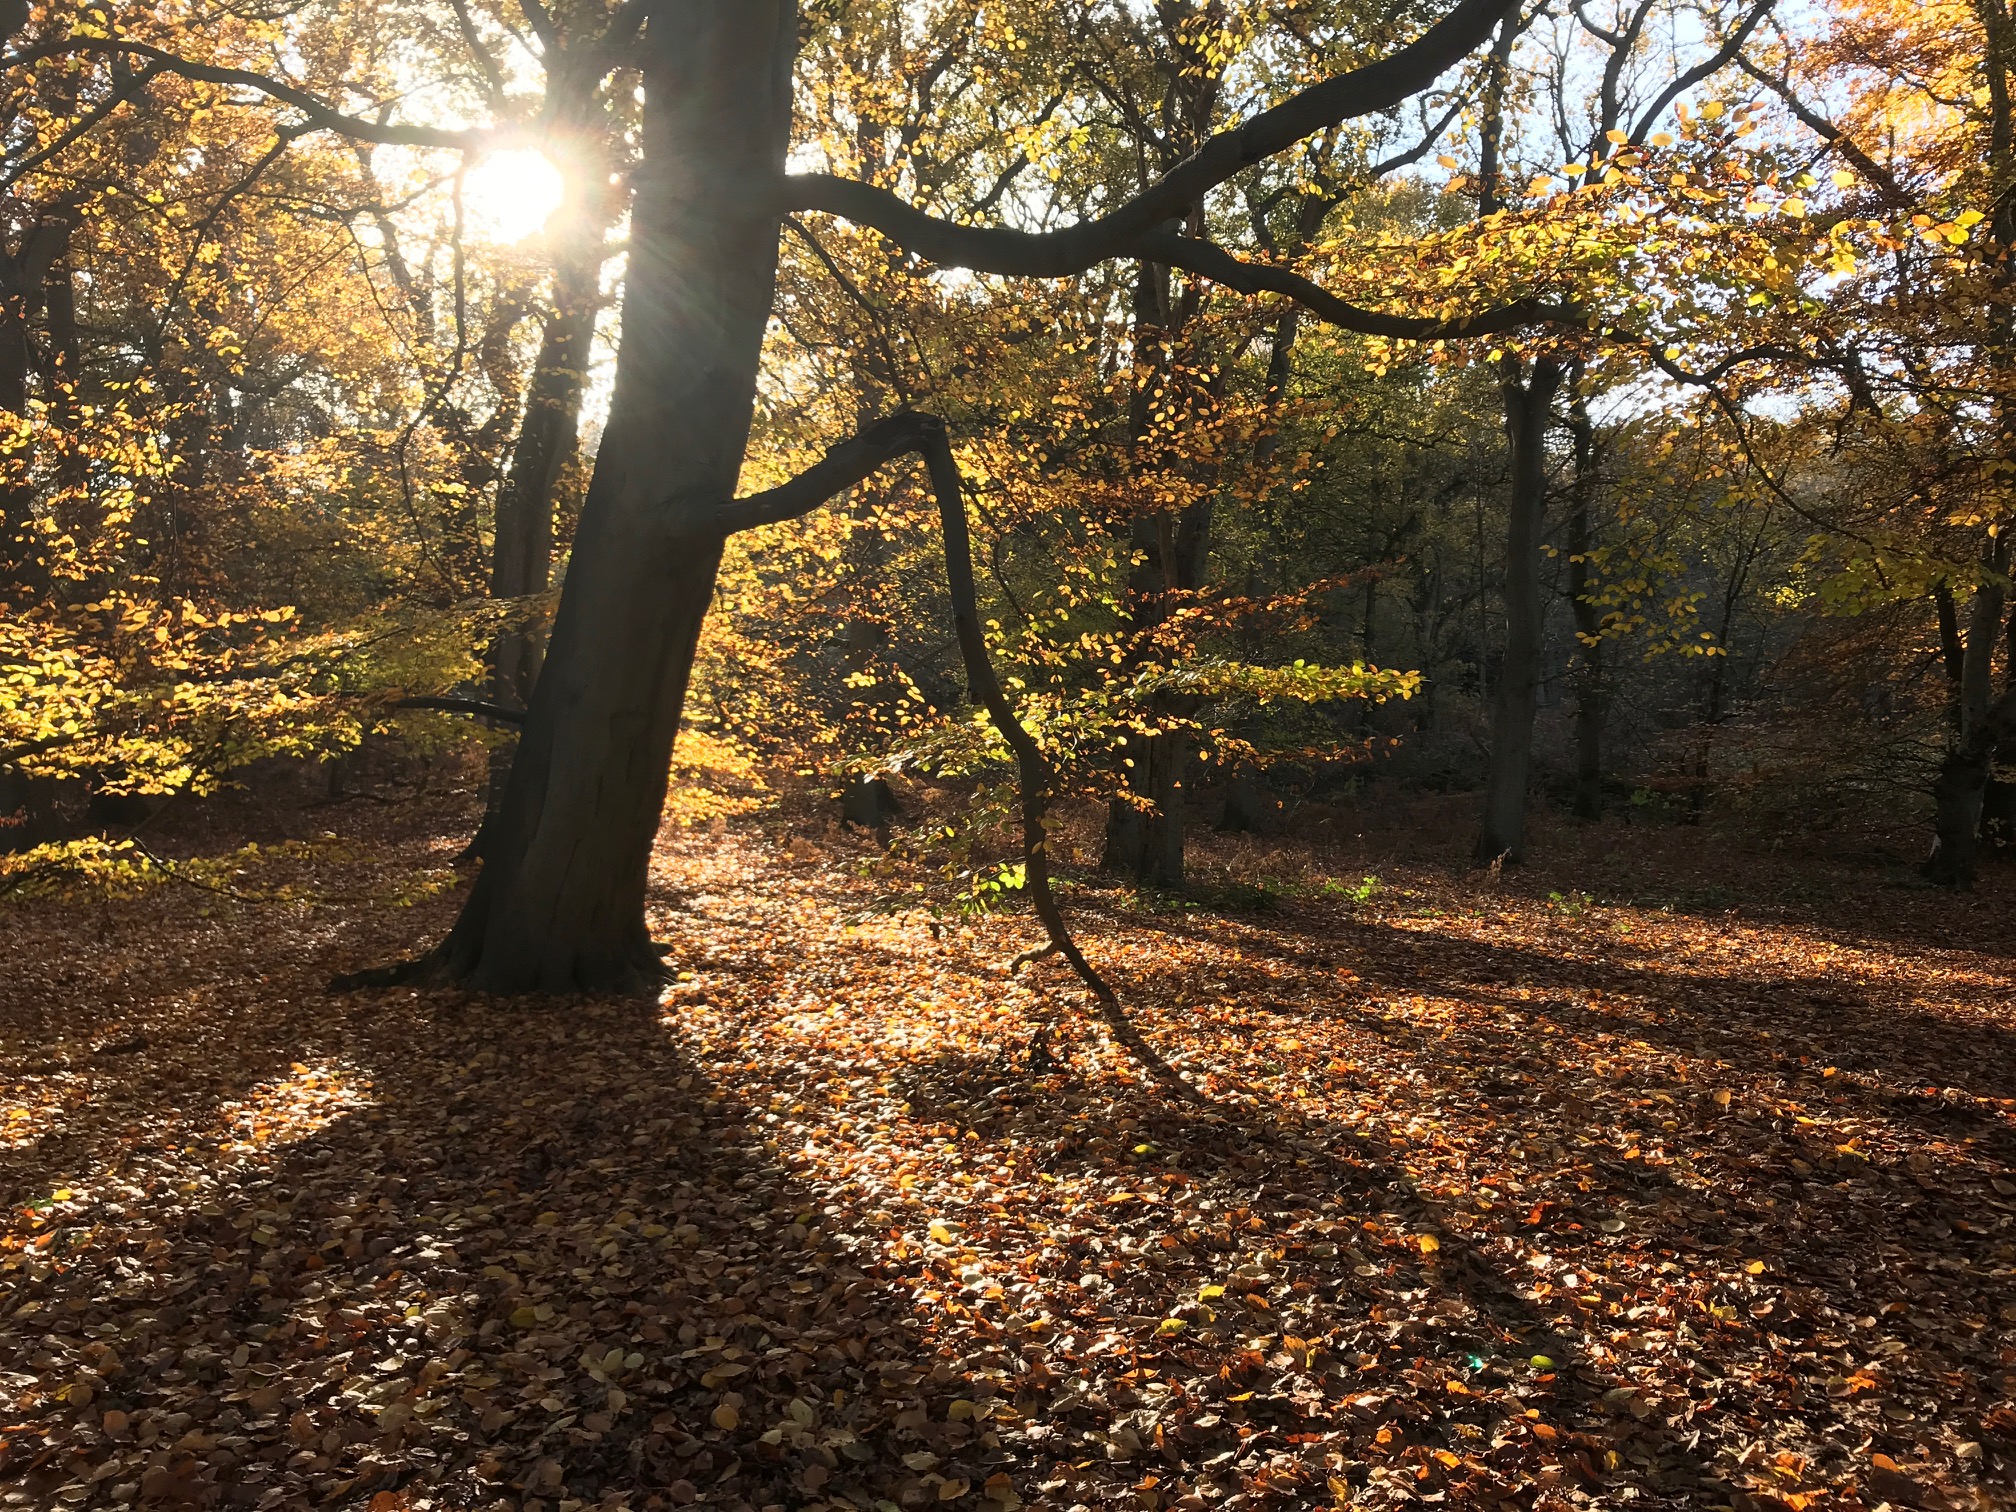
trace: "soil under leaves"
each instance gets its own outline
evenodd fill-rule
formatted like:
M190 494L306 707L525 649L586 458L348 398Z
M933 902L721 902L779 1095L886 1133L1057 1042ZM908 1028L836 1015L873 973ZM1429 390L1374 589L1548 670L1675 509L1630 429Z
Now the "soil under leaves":
M1457 845L1356 838L1317 851L1214 841L1205 852L1263 912L1170 906L1085 884L1065 897L1084 941L1142 1027L1212 1102L1172 1103L1103 1040L1062 966L1002 969L1037 933L1023 914L969 921L890 906L906 884L861 841L781 821L664 836L656 927L682 973L660 1007L589 1001L496 1004L438 991L328 996L330 975L401 955L446 925L467 815L416 803L262 816L235 876L206 873L117 902L41 900L0 911L0 1182L9 1211L0 1279L0 1505L444 1508L1309 1506L1994 1507L2016 1502L2016 880L2000 870L1962 899L1900 887L1882 868L1750 854L1684 830L1550 829L1523 874L1464 874Z

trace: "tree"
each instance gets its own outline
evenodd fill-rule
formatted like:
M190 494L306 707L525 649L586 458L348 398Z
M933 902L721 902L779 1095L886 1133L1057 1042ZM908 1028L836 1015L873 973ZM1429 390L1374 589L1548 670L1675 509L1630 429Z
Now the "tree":
M1465 55L1498 20L1503 0L1464 0L1414 41L1373 62L1306 88L1212 138L1147 189L1100 215L1054 231L1035 232L941 221L879 186L820 174L787 175L797 8L777 0L631 0L595 39L574 43L600 71L625 58L639 66L645 96L615 389L554 629L480 875L454 929L422 969L488 990L647 989L659 976L643 913L646 868L700 627L706 613L747 435L774 281L779 217L792 209L825 211L873 226L910 254L944 266L1030 277L1069 276L1112 256L1183 267L1236 286L1290 288L1355 319L1407 335L1448 328L1438 321L1354 311L1291 276L1242 264L1211 244L1160 228L1235 174L1327 126L1396 107ZM271 75L194 64L151 44L78 36L45 44L48 55L124 56L261 90L299 112L302 129L453 150L479 147L495 133L369 122Z

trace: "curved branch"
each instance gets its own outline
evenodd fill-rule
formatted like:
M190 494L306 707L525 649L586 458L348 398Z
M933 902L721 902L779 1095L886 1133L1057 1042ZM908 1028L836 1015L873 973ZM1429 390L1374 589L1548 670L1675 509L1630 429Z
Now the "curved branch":
M76 53L131 56L149 60L156 70L194 81L252 89L301 112L305 120L289 130L295 135L326 131L377 144L466 151L484 150L502 145L518 134L514 128L443 128L409 124L380 123L342 113L314 95L284 81L244 69L217 66L184 59L152 45L124 39L73 36L0 57L0 70L17 68L44 58Z
M1109 1032L1170 1092L1190 1102L1202 1101L1200 1094L1169 1065L1131 1022L1114 993L1080 952L1056 901L1049 881L1047 807L1050 782L1047 760L1015 712L993 670L979 617L961 479L942 420L923 415L923 453L940 512L945 542L947 576L959 644L971 687L1017 760L1022 805L1025 886L1054 951L1063 956L1092 995Z
M1460 0L1454 9L1414 42L1388 57L1311 86L1235 128L1219 133L1152 185L1107 214L1044 234L957 224L940 219L873 185L825 174L791 175L784 182L779 210L819 210L875 228L914 254L940 265L1015 276L1056 277L1078 273L1098 262L1127 253L1135 239L1180 216L1218 185L1308 136L1346 121L1390 109L1427 87L1476 47L1519 0Z
M1627 140L1633 145L1642 145L1651 129L1681 94L1715 74L1738 57L1747 38L1774 8L1776 0L1760 0L1730 33L1716 52L1672 80L1644 112Z
M1149 261L1181 268L1245 294L1276 293L1298 302L1325 321L1362 334L1406 340L1442 340L1496 334L1545 321L1581 330L1587 321L1575 307L1524 299L1474 314L1439 319L1391 314L1354 305L1285 268L1245 262L1213 243L1164 231L1138 237L1127 250Z
M862 432L829 448L821 460L782 485L730 502L717 517L718 527L725 535L802 516L859 483L893 459L920 449L924 439L926 417L905 410L878 421Z
M956 635L973 695L981 702L1017 762L1023 824L1025 885L1050 943L1040 954L1062 954L1091 993L1108 1031L1171 1093L1195 1102L1201 1095L1175 1071L1133 1025L1113 992L1079 950L1057 903L1049 879L1047 842L1050 772L1040 747L1021 723L994 672L981 628L961 479L944 424L939 417L903 411L880 420L860 434L829 449L822 460L781 486L729 504L718 517L719 528L731 532L808 513L896 457L916 451L923 456L940 512Z

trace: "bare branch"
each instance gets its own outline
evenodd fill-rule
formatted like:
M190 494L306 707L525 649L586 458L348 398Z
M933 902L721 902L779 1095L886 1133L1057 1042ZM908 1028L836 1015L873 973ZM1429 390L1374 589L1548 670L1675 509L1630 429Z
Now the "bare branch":
M150 60L158 70L191 80L251 89L300 111L306 120L289 129L294 136L325 131L377 144L468 151L499 147L521 134L515 127L457 129L375 122L340 112L312 94L286 82L248 70L205 64L178 57L150 44L116 38L73 36L0 57L0 70L19 68L44 58L79 53L107 56L125 55Z
M522 727L526 718L526 712L484 700L443 696L416 696L399 700L392 704L392 708L467 714L514 727Z
M1633 145L1641 145L1657 121L1681 94L1718 72L1740 56L1742 47L1749 36L1774 8L1775 0L1759 0L1732 31L1715 53L1676 77L1656 98L1643 114L1628 138Z
M1776 94L1793 116L1864 175L1895 208L1907 207L1915 202L1891 171L1875 161L1847 134L1798 98L1789 80L1767 74L1745 57L1735 60L1741 70Z

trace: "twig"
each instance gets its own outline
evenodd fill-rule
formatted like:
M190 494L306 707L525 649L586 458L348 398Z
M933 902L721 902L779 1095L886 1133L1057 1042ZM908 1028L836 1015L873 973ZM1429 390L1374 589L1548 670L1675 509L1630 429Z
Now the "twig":
M514 727L522 727L526 719L526 712L485 700L456 697L428 695L400 699L390 706L395 709L414 709L467 714Z

